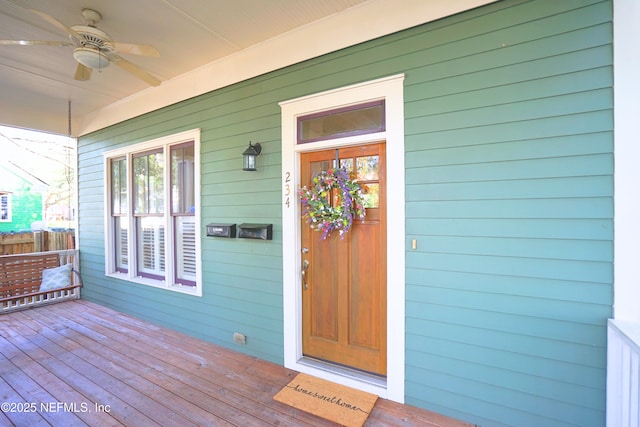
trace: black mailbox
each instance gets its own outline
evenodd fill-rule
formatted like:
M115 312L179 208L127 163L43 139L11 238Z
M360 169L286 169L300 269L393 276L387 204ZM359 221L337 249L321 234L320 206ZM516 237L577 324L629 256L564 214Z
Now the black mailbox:
M272 240L272 224L257 224L245 223L238 226L238 238L256 239L265 240Z
M213 223L211 224L207 224L206 228L207 230L207 236L213 237L236 238L236 224L217 224Z

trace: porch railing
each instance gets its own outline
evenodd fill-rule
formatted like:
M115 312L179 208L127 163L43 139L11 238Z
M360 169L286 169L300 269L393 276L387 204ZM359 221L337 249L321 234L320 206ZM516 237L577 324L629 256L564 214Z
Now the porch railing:
M640 324L628 323L616 320L608 320L608 331L607 382L607 427L640 427Z

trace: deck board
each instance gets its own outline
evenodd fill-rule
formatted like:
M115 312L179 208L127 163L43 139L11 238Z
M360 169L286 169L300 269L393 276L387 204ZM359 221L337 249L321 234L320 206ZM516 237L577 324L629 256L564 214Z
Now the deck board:
M143 321L86 301L80 300L0 315L0 401L14 404L12 410L0 412L0 426L124 426L269 426L335 426L331 422L272 400L274 395L298 373L284 367L249 356ZM433 413L380 398L367 422L367 426L424 426L461 427L470 425ZM17 405L34 404L26 409ZM57 406L59 401L67 407Z

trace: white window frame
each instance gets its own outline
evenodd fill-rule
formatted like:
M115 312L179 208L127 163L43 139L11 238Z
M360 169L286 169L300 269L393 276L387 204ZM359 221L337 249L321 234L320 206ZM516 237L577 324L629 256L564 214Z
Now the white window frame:
M9 193L2 193L4 194L0 194L0 199L3 198L7 201L4 203L0 202L0 210L2 205L6 205L7 213L7 217L6 219L2 219L1 215L0 218L0 222L12 222L12 213L11 198L11 194Z
M200 176L200 128L187 131L120 148L103 153L104 163L105 243L105 276L201 297L202 293L201 235ZM159 148L164 151L164 210L163 217L165 233L165 279L161 280L153 278L138 276L137 243L135 233L135 219L133 207L133 198L131 169L134 155ZM194 145L194 176L196 268L196 275L195 286L183 285L175 282L177 263L175 254L174 231L174 222L171 213L171 179L170 175L171 167L171 161L170 150L172 146L183 144L192 141ZM116 243L112 218L111 175L111 159L125 157L127 166L127 196L128 210L127 217L129 234L127 240L128 254L128 272L116 271L115 248Z

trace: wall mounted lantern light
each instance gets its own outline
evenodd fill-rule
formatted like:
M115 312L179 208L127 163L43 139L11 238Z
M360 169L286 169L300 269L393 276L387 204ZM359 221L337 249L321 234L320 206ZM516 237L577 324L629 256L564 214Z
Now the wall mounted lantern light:
M248 148L242 153L243 157L243 171L257 171L256 164L256 160L257 156L261 153L261 145L258 143L252 145L250 141Z

